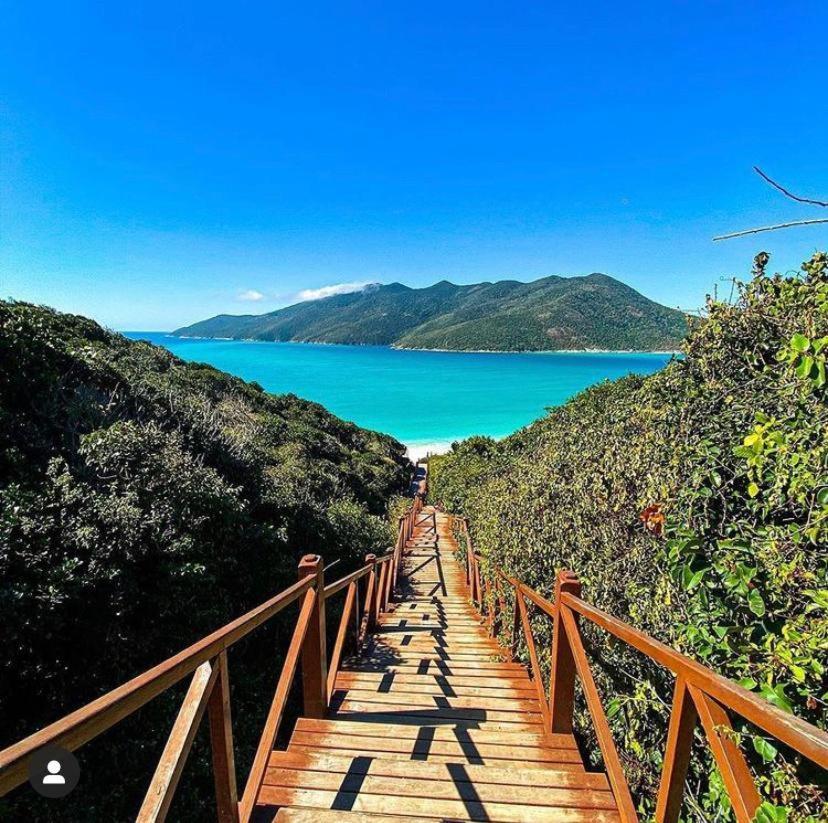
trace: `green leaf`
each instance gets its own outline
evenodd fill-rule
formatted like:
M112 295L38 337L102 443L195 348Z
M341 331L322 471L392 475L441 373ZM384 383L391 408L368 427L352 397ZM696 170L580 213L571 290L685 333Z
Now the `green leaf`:
M817 374L814 380L814 382L817 388L822 388L826 383L826 364L824 358L817 361Z
M804 379L809 376L814 365L814 361L813 357L807 355L802 357L800 362L796 369L797 376Z
M778 750L766 739L757 736L753 738L753 746L755 750L762 758L765 763L768 763L776 757Z
M760 691L761 696L777 707L791 713L793 708L791 703L784 691L784 685L778 684L775 688L765 684Z
M756 615L760 617L765 614L765 603L758 591L754 589L750 593L748 597L748 605L751 611Z
M807 351L810 346L810 341L808 337L799 333L797 333L792 336L790 343L790 347L795 351L801 353Z
M785 807L780 807L765 801L759 806L753 819L753 823L787 823L788 817L788 811Z
M751 498L755 498L759 494L760 490L759 486L755 482L751 482L748 486L748 493Z
M701 582L705 573L706 569L703 569L693 574L689 581L686 585L686 590L691 591Z

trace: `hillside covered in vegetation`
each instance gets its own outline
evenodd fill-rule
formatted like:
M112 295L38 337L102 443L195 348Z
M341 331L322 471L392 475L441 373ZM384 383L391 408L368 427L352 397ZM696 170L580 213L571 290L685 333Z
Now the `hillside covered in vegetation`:
M268 314L240 316L221 315L175 331L180 336L381 345L429 349L515 351L583 349L620 350L676 350L686 331L686 318L681 312L659 305L608 275L593 274L583 277L549 277L525 284L514 280L459 286L445 281L417 290L398 283L371 286L361 291L297 304Z
M475 544L487 559L544 593L552 592L557 569L572 569L582 578L585 598L689 654L783 708L826 728L828 645L828 413L826 371L828 348L828 255L820 253L804 265L802 277L766 276L767 255L756 258L754 275L734 303L710 301L706 318L688 335L683 357L652 377L632 377L590 388L541 420L500 442L478 437L454 445L450 454L429 461L430 494L449 509L468 514ZM673 685L668 674L602 633L586 629L591 654L628 775L644 810L653 810ZM767 798L780 808L767 820L825 820L828 810L808 785L826 780L751 727L743 727L742 749L751 756ZM727 797L702 743L698 743L690 784L691 820L727 818ZM549 622L537 620L538 648L549 649ZM590 727L581 705L581 729Z
M296 581L298 557L307 552L321 553L327 562L339 559L342 573L369 551L383 552L391 540L384 514L390 496L405 488L410 469L401 443L337 419L320 406L289 395L278 397L206 365L184 363L163 349L108 332L90 320L20 303L0 303L0 624L3 628L0 674L1 747L27 735L158 662ZM172 723L179 692L169 694L82 751L87 778L57 812L23 788L0 804L0 818L25 819L131 820ZM274 686L289 617L260 630L229 657L242 774ZM198 807L192 804L187 820L199 819ZM211 799L209 788L196 796Z

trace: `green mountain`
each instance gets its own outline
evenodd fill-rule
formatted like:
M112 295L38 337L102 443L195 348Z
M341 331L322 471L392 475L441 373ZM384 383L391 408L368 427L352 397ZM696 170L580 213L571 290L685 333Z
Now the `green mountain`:
M262 315L222 315L176 330L178 336L357 344L390 345L403 348L518 351L584 349L632 350L676 350L686 331L686 317L682 312L659 305L614 278L598 273L570 278L552 276L528 283L513 280L460 286L444 281L419 290L397 283L370 286L359 292L305 302Z
M338 419L319 405L290 395L274 395L210 366L183 362L162 348L110 333L90 320L26 304L0 302L0 618L7 652L0 656L0 702L4 719L0 748L100 695L258 604L295 581L299 556L310 551L341 562L332 575L344 574L371 552L383 553L392 540L385 515L389 497L406 488L410 466L398 441ZM0 820L126 820L138 809L146 784L122 779L123 774L151 774L182 696L171 691L142 709L141 723L129 722L107 733L107 745L84 748L84 768L96 784L121 787L93 800L81 785L52 816L29 790L0 800ZM244 773L262 726L261 707L268 705L294 617L261 629L231 653L237 740ZM203 820L185 799L210 796L210 760L192 759L182 802L189 820Z

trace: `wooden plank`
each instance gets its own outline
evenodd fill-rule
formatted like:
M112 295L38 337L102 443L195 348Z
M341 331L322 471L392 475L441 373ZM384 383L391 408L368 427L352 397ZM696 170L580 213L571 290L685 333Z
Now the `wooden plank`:
M508 711L522 713L537 713L537 701L533 699L519 699L506 697L450 696L443 694L424 694L416 692L379 692L375 690L363 690L352 688L345 690L336 690L332 697L332 707L336 708L345 701L389 704L404 707L418 707Z
M675 685L665 755L663 764L655 816L657 823L677 823L680 814L686 777L691 753L694 729L698 721L698 715L683 678L677 678Z
M458 718L449 716L442 716L438 713L430 710L385 711L386 706L375 706L380 711L337 711L330 714L331 719L338 719L358 722L393 723L405 725L426 726L449 725L465 728L475 728L507 731L530 730L538 732L544 731L539 716L530 720L524 719L520 720L500 721Z
M584 788L609 791L610 787L605 775L575 770L546 767L539 769L525 769L522 764L509 766L464 764L462 772L449 768L450 764L418 760L398 760L378 757L356 758L322 750L308 752L288 751L274 751L271 755L269 766L320 771L341 774L372 774L389 777L403 777L416 776L424 779L453 782L464 781L480 784L528 786L538 788Z
M527 676L517 676L512 673L505 673L490 677L483 676L457 675L446 676L437 672L422 675L418 674L371 672L358 672L344 670L339 672L336 682L343 687L360 684L364 687L389 682L393 685L410 685L418 689L426 689L430 687L438 687L442 683L448 683L454 688L473 688L483 693L500 691L518 694L530 693L534 695L534 686Z
M589 665L574 616L569 609L565 608L560 611L563 623L591 717L609 779L623 823L636 823L638 818L623 770Z
M581 584L571 572L562 571L557 575L555 597L549 694L550 724L552 732L567 733L572 732L575 692L575 664L569 638L562 617L562 595L566 592L576 595L581 594Z
M537 704L541 711L545 727L549 729L549 708L546 702L545 690L542 679L533 635L527 609L522 596L518 591L516 595L524 634L524 638L529 654L533 679L537 692Z
M322 717L327 709L327 666L325 596L317 596L314 600L312 612L305 632L301 650L302 687L304 712L307 717ZM324 592L324 567L320 555L309 554L304 556L299 563L298 572L299 579L312 578L315 582L315 590L320 593Z
M376 558L374 554L368 554L365 559L367 564L372 566L367 579L362 618L360 626L358 642L360 646L364 643L369 633L373 627L375 594L376 582Z
M505 823L549 823L551 813L547 808L516 804L408 797L406 801L406 811L412 814L437 819L469 819L470 814L489 821L501 821ZM400 802L398 798L359 793L297 789L269 786L263 786L261 802L268 805L279 806L286 805L316 809L332 809L385 814L399 811ZM618 815L613 811L598 809L569 809L559 808L554 810L554 820L558 823L606 823L619 821Z
M165 820L187 757L219 670L206 662L199 666L195 672L168 739L136 819L137 823L159 823Z
M350 574L326 586L324 590L324 596L326 600L333 596L343 589L350 585L352 582L356 582L369 573L372 565L366 564L364 566Z
M758 792L746 761L738 746L730 734L732 726L726 711L718 702L690 684L689 691L729 796L734 814L738 823L751 823L761 802Z
M520 664L512 664L486 657L470 657L454 656L432 652L416 652L407 654L403 652L386 649L384 650L375 650L360 661L349 661L346 669L350 671L372 670L392 671L401 666L426 671L464 670L477 671L499 671L503 665L514 671L526 671Z
M239 816L242 823L249 820L265 770L268 758L280 726L288 693L294 678L305 636L314 611L316 592L311 588L306 594L293 636L285 658L271 704L239 807Z
M537 731L491 731L453 726L413 727L402 724L386 723L379 724L348 721L343 719L333 720L322 720L299 718L295 728L300 731L376 736L390 736L402 739L418 738L422 733L422 729L427 729L432 739L443 740L459 740L461 736L474 742L516 745L526 742L536 746L545 745L554 748L576 749L576 743L573 735L555 735Z
M568 763L581 764L580 754L575 747L560 748L532 745L514 745L476 742L472 740L463 740L464 734L453 740L432 738L432 729L426 727L418 737L407 739L385 735L377 736L295 730L291 738L290 748L299 745L311 747L338 749L361 748L379 753L384 752L394 752L426 756L432 754L484 761L489 758L511 760L519 762Z
M466 685L471 678L447 678L423 677L407 682L393 676L364 680L339 676L336 683L336 690L348 691L353 690L377 693L391 693L396 694L413 693L423 695L447 696L452 697L471 696L520 699L535 701L534 689L523 684L519 686L510 686L503 682L499 685ZM492 679L488 681L481 679L490 684ZM465 683L458 682L465 679Z
M442 718L456 721L479 722L489 721L508 722L542 722L542 715L516 709L504 709L500 710L468 708L455 708L450 705L445 707L436 706L432 707L420 704L395 701L390 703L379 700L351 700L347 698L336 706L335 710L337 714L352 712L375 712L380 711L387 713L413 714L422 718Z
M584 767L582 762L574 762L564 761L560 762L540 761L521 759L486 757L485 762L485 767L495 766L502 767L514 767L518 762L521 769L566 770L584 773ZM307 754L328 753L340 756L363 757L377 757L379 753L356 743L350 747L314 746L308 746L300 743L294 744L292 748L294 752ZM420 758L429 762L440 763L452 763L463 762L470 765L483 765L474 761L480 758L467 759L457 755L447 755L431 752L426 756L420 752L413 761L411 752L399 752L383 751L380 759L403 761L407 763L420 762Z
M358 774L346 776L318 771L307 771L284 768L268 768L264 786L380 795L400 798L401 802L398 807L406 808L408 798L417 797L433 799L492 802L541 807L615 810L615 802L611 792L571 788L548 788L541 792L533 787L462 782L441 781L419 778L413 773L405 778ZM450 770L462 775L464 768L459 765Z
M207 704L209 720L214 781L218 823L238 823L238 806L237 783L233 743L227 654L224 650L216 660L218 675Z
M285 808L280 809L275 819L278 823L342 823L344 814L340 811L334 811L315 808ZM419 816L363 814L358 812L348 811L347 816L348 823L411 823L430 819Z
M419 655L405 660L396 660L380 664L374 663L368 658L361 660L352 659L343 667L344 671L359 673L368 672L377 672L386 673L395 671L425 674L431 673L451 676L456 673L469 677L477 676L490 677L500 672L507 672L513 676L525 675L525 669L522 664L499 661L480 661L472 664L459 661L447 661L435 655L424 657Z
M357 580L352 580L348 585L346 596L328 671L327 684L327 695L329 700L335 686L340 666L343 650L356 600Z

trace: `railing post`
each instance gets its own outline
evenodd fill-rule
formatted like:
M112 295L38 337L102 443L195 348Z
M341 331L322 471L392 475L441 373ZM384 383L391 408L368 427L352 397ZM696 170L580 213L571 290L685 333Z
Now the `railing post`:
M396 542L392 588L392 595L396 595L399 570L402 563L403 552L405 547L405 515L401 515L398 520L397 543Z
M302 648L301 659L304 708L304 716L311 718L323 718L327 708L327 673L326 628L324 593L324 571L321 557L317 555L305 555L299 563L299 580L311 576L315 577L315 604Z
M655 818L658 823L677 823L680 815L685 783L691 752L694 729L698 720L698 715L684 680L680 675L676 679L665 754L660 783Z
M471 542L468 530L468 524L465 516L460 518L461 529L465 541L466 551L466 584L471 588L472 583L471 562Z
M388 562L383 562L380 569L380 574L376 586L375 622L379 622L380 617L384 611L385 607L384 601L386 577L388 570Z
M493 581L493 613L491 625L491 637L498 638L501 632L502 624L503 600L500 580L497 576L497 572L495 569Z
M549 700L551 715L551 732L556 733L570 734L573 727L574 690L576 672L574 659L561 614L565 608L562 604L562 595L566 593L579 597L581 593L581 584L576 575L568 571L562 571L557 576L555 594L555 611L552 646L552 660L550 682Z
M217 657L218 676L209 699L207 708L209 720L216 802L217 818L220 823L239 823L237 784L234 759L227 654L226 648Z
M520 635L520 606L519 601L520 593L517 587L513 585L514 601L512 623L512 632L510 650L510 657L513 661L517 657Z
M373 614L375 608L376 584L376 554L370 553L365 556L365 563L372 566L371 570L368 574L363 609L364 609L361 623L359 640L360 644L362 643L370 632L374 625Z

